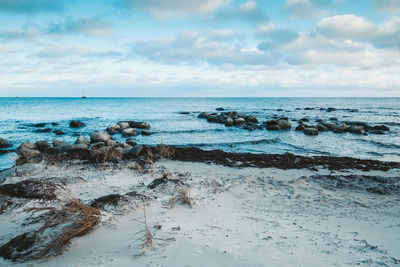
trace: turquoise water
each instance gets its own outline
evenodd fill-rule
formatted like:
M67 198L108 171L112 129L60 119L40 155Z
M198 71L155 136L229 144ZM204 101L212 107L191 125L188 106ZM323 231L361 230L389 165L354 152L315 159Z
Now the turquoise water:
M104 130L108 126L122 120L149 121L155 134L148 136L137 136L137 142L143 144L151 144L192 145L208 149L220 149L237 152L270 153L284 153L288 152L305 155L322 155L345 156L383 160L400 161L400 98L90 98L86 99L76 98L0 98L0 137L10 140L16 147L24 141L55 140L74 141L78 134L88 135L92 131ZM385 124L392 130L386 135L371 135L337 134L330 132L324 132L315 137L305 136L302 132L290 131L270 131L264 130L250 131L208 122L197 118L198 113L203 111L214 112L217 107L223 108L257 116L260 122L270 119L275 114L295 119L306 117L310 119L310 124L317 119L327 120L334 116L340 121L361 121L372 125ZM45 126L54 130L62 130L68 134L64 136L57 136L53 133L37 133L34 128L27 125L41 122L50 123L55 122L56 126L49 125ZM15 154L0 155L0 169L10 166L15 158ZM68 128L69 121L77 119L86 123L87 127L79 129ZM251 144L246 141L255 141L269 138L272 143ZM334 107L338 110L330 113L318 108ZM350 112L344 109L358 109L358 112ZM183 111L192 113L188 115L178 113ZM316 110L303 110L307 107L312 107ZM292 122L293 129L298 122ZM232 147L230 143L240 143Z

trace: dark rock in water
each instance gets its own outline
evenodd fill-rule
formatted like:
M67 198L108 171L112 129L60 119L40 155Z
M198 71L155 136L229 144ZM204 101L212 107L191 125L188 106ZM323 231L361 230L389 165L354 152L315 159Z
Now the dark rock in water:
M317 127L318 130L321 131L330 131L328 130L330 129L325 126L321 124L318 124Z
M324 121L321 119L316 119L315 121L318 123L322 123Z
M152 133L151 132L146 130L142 130L141 135L148 136L152 135Z
M36 241L36 236L35 232L29 232L19 235L12 239L7 243L0 247L0 257L2 257L7 260L9 260L15 262L23 258L23 259L27 260L28 259L32 259L31 253L30 249L35 245Z
M300 122L309 122L309 119L307 118L303 118L298 121Z
M246 122L244 118L237 118L233 120L233 124L236 125L240 125L245 123Z
M86 125L86 124L80 121L76 120L72 121L70 121L69 126L69 127L74 128L78 128L85 127Z
M269 124L271 125L266 125L266 129L269 130L282 130L282 129L279 125L275 124Z
M379 130L372 130L368 132L371 134L382 135L386 134L384 133L386 132Z
M121 130L121 126L117 124L112 126L107 127L106 131L111 135L113 135L119 133ZM129 125L128 126L129 128Z
M362 126L353 125L348 128L348 132L355 134L362 134L364 131L364 127Z
M318 129L314 128L305 128L304 130L304 134L312 136L314 136L318 135Z
M199 118L205 118L206 119L210 117L211 115L211 114L207 112L203 112L199 114L198 117Z
M258 123L258 120L256 116L250 115L246 115L244 118L245 120L253 123Z
M297 131L303 131L305 128L306 127L302 124L300 124L294 129Z
M32 199L40 199L53 200L57 198L57 186L49 182L42 182L34 180L25 180L20 182L12 184L5 184L0 186L0 194L1 194L13 197Z
M341 124L336 126L336 127L333 128L333 132L336 133L342 133L347 131L348 129L348 127L346 123L341 123Z
M221 107L216 108L217 111L224 111L225 109Z
M31 124L28 126L35 127L44 127L48 124L46 123L37 123L35 124Z
M371 127L371 130L376 130L385 131L389 131L390 129L390 128L384 125L378 125L380 126L375 126Z
M35 130L35 132L42 133L50 132L53 130L49 128L45 128L43 129L39 129Z
M52 122L51 125L54 126L58 126L60 124L58 123Z
M90 205L92 207L98 209L105 209L105 207L110 206L116 207L122 203L120 202L125 202L125 203L129 201L129 198L123 195L115 194L111 194L109 195L103 196L94 200Z
M232 118L229 117L226 119L225 126L229 127L234 125L234 122Z
M12 146L11 142L8 141L2 138L0 138L0 148L8 148Z
M276 111L280 112L284 110L281 109L277 109Z
M303 109L305 110L315 110L315 108L306 107L306 108Z
M331 130L337 126L337 125L338 124L329 122L325 122L320 124L322 125L329 129L330 130Z
M330 107L325 111L330 112L336 111L336 108Z
M149 124L145 122L132 122L131 124L130 122L130 127L134 128L143 129L148 129L150 128L150 124Z
M92 143L105 142L112 140L110 135L106 132L94 132L90 134L90 142Z
M277 121L277 125L283 130L286 130L291 128L291 123L286 119L281 119Z
M137 135L139 134L139 131L136 129L132 128L128 128L123 130L122 129L122 133L121 131L123 137L127 137Z
M58 136L63 135L67 134L66 133L60 130L54 130L53 133L54 133Z
M51 145L46 141L37 141L35 144L35 145L40 152L45 152L51 148Z
M181 111L183 112L178 112L178 114L187 115L191 114L190 113L190 112Z
M353 112L352 113L360 111L357 109L350 109L349 112Z
M133 128L130 125L135 122L131 121L133 122L124 121L120 121L122 122L118 122L117 125L119 126L119 130L122 131L125 129L129 128Z
M301 110L301 108L295 108L295 110Z
M330 119L329 117L329 120L333 121L337 121L339 120L335 117L331 117Z
M88 147L90 144L90 143L87 137L85 137L81 135L79 135L76 140L75 143L76 144L82 144L82 143L87 145Z
M132 146L133 147L137 145L137 144L133 138L127 138L126 141L126 143Z

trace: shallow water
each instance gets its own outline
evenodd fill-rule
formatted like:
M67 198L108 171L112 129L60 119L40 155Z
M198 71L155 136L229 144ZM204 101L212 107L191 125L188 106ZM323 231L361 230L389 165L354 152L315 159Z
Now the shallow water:
M226 151L261 153L284 153L288 152L304 155L321 155L344 156L392 161L400 161L400 119L400 98L90 98L86 99L76 98L0 98L0 137L10 140L16 148L23 141L54 140L74 141L78 134L89 135L90 132L101 130L121 120L149 121L155 134L148 136L140 136L136 138L138 143L145 144L193 145L207 149L222 149ZM301 132L291 131L270 131L264 130L250 131L208 122L197 118L198 113L203 111L214 112L217 107L257 116L260 122L270 119L275 114L293 119L310 118L310 125L317 119L329 120L332 116L341 121L361 121L373 125L386 124L391 131L384 135L371 135L337 134L330 132L323 132L314 137L306 136ZM38 133L34 131L38 129L27 125L40 122L50 123L45 127L64 131L68 135L58 136L53 133ZM0 155L0 170L14 164L15 154ZM76 129L68 128L69 121L75 119L87 123L87 127ZM318 108L334 107L338 110L330 113ZM261 140L270 140L253 144L247 141L258 141ZM358 109L358 112L350 112L344 109ZM192 112L188 115L178 113L183 111ZM303 110L307 107L312 107L316 110ZM60 125L52 127L52 121ZM292 122L293 128L297 126L297 122ZM123 139L116 134L116 139Z

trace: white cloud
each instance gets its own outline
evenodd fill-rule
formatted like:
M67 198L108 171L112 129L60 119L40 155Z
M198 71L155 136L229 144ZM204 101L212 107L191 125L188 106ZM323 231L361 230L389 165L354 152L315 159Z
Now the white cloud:
M228 21L239 20L256 23L261 23L269 20L268 15L261 9L259 7L255 1L247 1L238 6L230 6L226 8L221 10L215 14L214 19L217 21Z
M286 0L284 6L284 10L288 12L292 17L304 19L313 18L319 18L328 15L340 0Z
M400 1L398 0L372 0L374 7L376 7L378 11L386 14L393 15L400 15Z
M36 27L32 27L31 25L31 27L15 29L6 30L2 32L0 32L0 39L4 41L20 40L27 39L33 39L37 37L37 36L41 34L41 31Z
M111 35L111 27L110 23L106 21L99 17L83 17L77 18L69 17L63 22L50 25L49 30L48 28L48 33L53 34L81 34L98 37L107 37Z
M159 19L166 19L172 16L179 16L200 15L209 13L221 7L229 4L231 0L169 0L168 1L162 0L123 0L126 7L137 8L144 10L153 16Z

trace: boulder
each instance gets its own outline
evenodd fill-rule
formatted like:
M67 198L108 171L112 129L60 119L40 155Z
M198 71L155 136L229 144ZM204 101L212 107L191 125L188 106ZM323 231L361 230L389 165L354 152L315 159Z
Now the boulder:
M382 135L386 134L385 133L385 132L381 130L372 130L368 132L371 134Z
M268 130L281 130L281 127L279 125L275 124L269 124L271 125L267 125L266 128Z
M328 130L330 129L325 126L321 124L318 124L317 127L318 130L321 131L330 131Z
M139 155L143 148L143 146L139 145L136 146L129 150L129 153L126 155L131 156L135 156Z
M0 138L0 148L8 148L12 146L11 142L8 141L2 138Z
M132 128L126 128L128 129L124 129L121 133L123 134L121 135L125 137L137 135L139 134L139 131L136 129Z
M76 144L84 143L85 144L89 146L90 144L90 143L87 137L85 137L81 135L79 135L76 140L75 143Z
M325 111L330 112L336 111L336 108L329 107L329 108Z
M253 123L258 123L258 120L256 116L250 115L246 115L244 118L245 120Z
M87 144L83 143L80 143L71 145L67 148L66 147L66 152L69 154L75 154L84 155L88 154L89 150L88 151L89 146Z
M329 120L333 121L337 121L339 120L335 117L331 117L330 119L329 117Z
M385 131L389 131L390 129L390 128L384 125L378 125L380 126L375 126L371 127L371 130L376 130Z
M66 152L71 145L70 144L65 142L62 142L56 145L58 146L54 147L61 153Z
M96 149L100 148L105 147L106 144L103 142L99 142L91 144L91 148L95 148Z
M226 120L225 125L226 126L228 127L233 126L234 122L232 118L230 117L229 116Z
M146 130L142 130L141 135L148 136L152 135L152 133L151 132Z
M137 144L133 138L127 138L126 141L126 143L132 146L133 147L137 145Z
M205 118L205 119L209 118L211 114L207 112L203 112L199 114L198 117L199 118Z
M53 147L56 147L64 142L56 140L55 140L54 139L52 143Z
M221 107L216 108L217 111L224 111L225 109Z
M312 136L314 136L318 135L319 131L318 133L318 129L309 127L310 128L305 128L304 130L304 134Z
M53 134L54 133L58 136L63 135L67 134L66 133L60 130L53 130Z
M306 127L302 124L300 124L294 129L297 131L303 131L305 128Z
M355 134L362 134L364 131L364 127L362 126L353 125L352 127L351 125L348 129L349 132Z
M117 125L110 126L105 130L111 135L113 135L119 133L121 130L121 126L117 124ZM129 128L129 125L128 126Z
M300 122L309 122L309 119L307 118L303 118L298 121Z
M78 128L85 127L86 125L86 124L82 122L77 120L72 120L74 121L70 121L69 126L69 127L74 128Z
M124 131L122 130L126 129L130 128L130 124L127 122L118 122L117 124L119 127L119 131Z
M90 139L91 143L106 142L110 140L112 140L110 135L106 132L94 132L90 134Z
M45 152L51 148L51 145L46 141L37 141L35 144L36 148L41 152Z
M44 127L48 124L46 123L35 123L37 124L32 124L29 126L34 127Z
M233 123L235 125L240 125L245 123L247 121L243 118L240 117L235 119L234 118Z
M143 129L148 129L150 128L150 124L149 124L145 122L132 122L130 125L130 127L134 128Z
M277 125L283 130L290 129L291 127L291 123L287 120L285 119L281 119L277 121Z
M53 130L49 128L45 128L43 129L39 129L35 130L35 132L42 133L50 132Z
M331 130L337 126L337 124L335 123L325 122L320 124L322 125L330 130Z
M17 153L19 156L28 158L33 157L39 156L41 153L37 148L35 144L28 142L24 143L22 143L17 149Z

